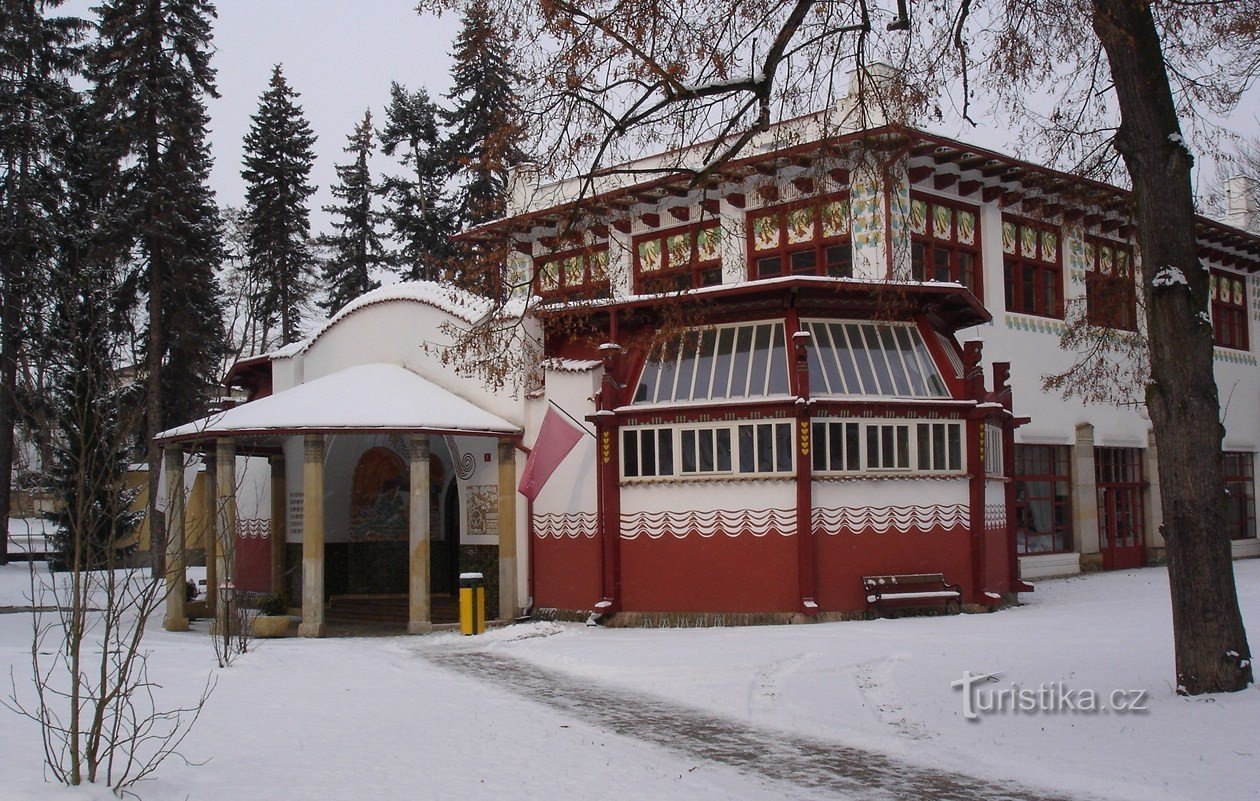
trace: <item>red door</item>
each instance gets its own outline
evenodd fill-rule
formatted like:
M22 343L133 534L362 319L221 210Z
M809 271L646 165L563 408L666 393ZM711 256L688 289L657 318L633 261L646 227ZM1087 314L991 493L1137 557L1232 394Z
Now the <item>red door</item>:
M1095 448L1096 481L1098 500L1100 546L1104 570L1125 569L1143 566L1146 562L1144 531L1144 494L1146 485L1143 477L1141 449L1125 448Z

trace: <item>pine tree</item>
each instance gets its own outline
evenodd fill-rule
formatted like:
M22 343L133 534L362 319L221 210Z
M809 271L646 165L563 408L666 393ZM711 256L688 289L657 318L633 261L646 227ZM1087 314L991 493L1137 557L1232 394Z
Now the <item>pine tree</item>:
M18 367L27 338L27 316L34 307L33 294L45 283L55 230L55 210L60 202L61 182L53 152L65 135L64 110L74 100L68 77L77 72L80 62L79 44L85 24L73 17L46 17L46 13L61 5L61 0L0 0L0 127L0 281L0 565L8 562L8 530L18 409Z
M389 157L400 151L400 162L411 171L409 176L387 176L381 185L386 198L385 216L401 248L390 256L393 264L405 280L435 280L440 278L451 255L450 236L455 230L454 218L443 189L453 170L447 152L442 145L439 118L441 111L423 88L413 93L395 82L391 86L391 101L386 113L386 124L380 133L383 153Z
M265 333L278 322L281 344L299 340L302 311L312 292L313 275L308 200L316 189L308 180L314 161L313 147L316 138L296 101L300 95L289 86L279 65L275 65L268 90L264 92L246 138L243 177L246 182L247 266L256 295L253 306Z
M522 159L519 148L523 135L521 111L515 88L520 79L508 60L511 49L503 34L502 29L485 0L474 0L467 8L453 54L452 87L449 96L453 107L443 115L453 129L447 144L448 151L459 166L456 214L458 223L465 227L501 217L504 213L507 171Z
M146 416L143 435L149 468L149 510L155 571L162 569L165 531L156 514L161 452L152 438L164 428L200 416L216 387L223 343L222 315L212 274L221 257L221 221L207 183L211 164L207 141L206 97L217 97L210 59L214 6L205 0L105 0L100 7L99 41L88 57L95 99L107 117L111 155L122 165L112 223L122 246L134 250L132 282L146 297L144 372Z
M387 261L376 228L382 215L372 208L377 191L371 180L369 162L374 149L371 113L369 109L349 137L344 151L353 155L352 162L335 166L339 181L330 191L343 204L323 207L325 211L340 218L333 222L334 233L320 237L320 243L329 250L324 262L322 276L328 294L320 306L331 314L356 297L379 286L379 282L372 277L374 270Z

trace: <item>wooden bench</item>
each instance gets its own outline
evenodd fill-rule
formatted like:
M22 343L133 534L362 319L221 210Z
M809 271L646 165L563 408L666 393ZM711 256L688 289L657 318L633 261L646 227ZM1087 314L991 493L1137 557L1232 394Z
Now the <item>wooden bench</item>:
M865 576L862 580L868 606L867 613L869 619L874 613L882 616L886 602L894 601L903 606L914 606L932 603L945 603L947 610L950 603L954 604L961 614L961 586L947 582L942 573Z

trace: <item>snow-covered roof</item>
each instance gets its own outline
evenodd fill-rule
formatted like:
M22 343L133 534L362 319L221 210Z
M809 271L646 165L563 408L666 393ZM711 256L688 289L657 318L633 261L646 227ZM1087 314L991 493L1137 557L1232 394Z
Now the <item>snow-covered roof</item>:
M494 304L489 300L461 289L451 284L428 281L411 281L385 285L363 294L348 303L332 316L307 339L287 345L268 354L272 359L289 358L305 351L326 332L341 320L367 307L389 302L402 301L421 303L448 313L469 324L478 322L494 309Z
M591 371L602 366L602 362L598 360L584 360L561 358L550 358L542 361L542 366L546 369L561 372L569 372L578 373Z
M354 366L271 395L160 433L155 439L162 442L196 439L217 436L309 431L330 432L342 431L407 430L453 433L519 434L520 428L418 375L398 365L375 363Z

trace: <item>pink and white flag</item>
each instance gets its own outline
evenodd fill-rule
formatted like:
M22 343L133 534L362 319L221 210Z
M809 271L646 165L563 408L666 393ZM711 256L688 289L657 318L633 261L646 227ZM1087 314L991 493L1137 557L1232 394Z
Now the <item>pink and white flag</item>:
M581 438L584 432L569 421L554 409L548 408L535 443L527 459L518 491L531 501L535 499L556 469Z

